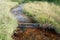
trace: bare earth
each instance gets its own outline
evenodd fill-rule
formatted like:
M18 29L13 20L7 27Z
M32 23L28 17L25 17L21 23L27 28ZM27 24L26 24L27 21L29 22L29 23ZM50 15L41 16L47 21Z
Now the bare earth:
M60 40L60 35L55 33L54 31L51 31L40 28L28 28L24 31L20 30L20 28L17 28L17 31L16 29L13 36L12 36L14 40Z

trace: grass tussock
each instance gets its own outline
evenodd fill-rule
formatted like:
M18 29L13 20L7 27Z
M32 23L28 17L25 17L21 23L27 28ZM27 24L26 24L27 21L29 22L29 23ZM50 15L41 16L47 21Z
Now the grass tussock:
M42 2L30 2L25 4L23 9L26 15L33 17L33 21L34 20L41 24L46 24L46 23L52 26L49 28L54 28L58 34L59 32L60 34L60 6L55 5L54 3Z

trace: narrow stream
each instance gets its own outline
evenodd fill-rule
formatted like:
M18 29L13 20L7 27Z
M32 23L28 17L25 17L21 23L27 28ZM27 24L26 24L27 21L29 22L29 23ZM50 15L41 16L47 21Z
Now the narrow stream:
M22 29L20 30L26 30L24 29L28 27L37 28L41 28L41 26L44 30L46 27L48 31L50 29L49 26L45 27L42 26L38 23L32 23L32 22L30 18L24 14L23 9L24 4L21 4L17 6L13 8L12 7L11 13L12 11L12 15L13 13L17 19L18 23L31 23L32 24L24 24L20 25L20 24L19 25L18 27Z
M11 12L14 14L18 21L18 22L23 23L31 23L31 19L23 13L23 8L24 4L21 4L17 6L13 8L12 8Z

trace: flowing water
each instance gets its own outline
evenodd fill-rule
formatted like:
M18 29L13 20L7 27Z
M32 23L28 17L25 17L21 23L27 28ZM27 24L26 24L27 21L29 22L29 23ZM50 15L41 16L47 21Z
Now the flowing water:
M24 4L21 4L17 6L13 8L12 8L11 12L13 13L11 14L14 14L18 21L18 22L23 23L30 23L31 21L31 19L23 13L23 8Z

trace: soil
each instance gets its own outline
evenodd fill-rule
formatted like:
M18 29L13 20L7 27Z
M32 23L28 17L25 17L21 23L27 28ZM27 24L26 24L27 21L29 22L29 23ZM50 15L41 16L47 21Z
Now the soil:
M17 28L14 33L12 37L13 37L14 40L60 40L60 34L55 33L54 30L47 30L40 28L26 28L26 30L22 31L21 28Z

